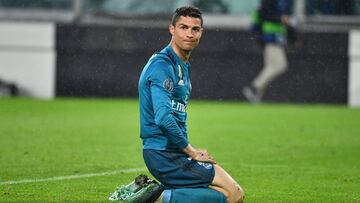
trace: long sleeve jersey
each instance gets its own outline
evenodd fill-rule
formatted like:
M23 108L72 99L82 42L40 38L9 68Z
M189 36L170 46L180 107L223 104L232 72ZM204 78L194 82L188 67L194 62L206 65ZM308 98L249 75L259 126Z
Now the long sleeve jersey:
M190 80L191 72L189 63L184 63L175 53L171 46L167 46L161 51L153 55L146 64L140 76L138 87L140 108L140 134L143 144L143 149L170 150L183 150L188 144L188 139L186 123L186 109L191 90L191 84Z

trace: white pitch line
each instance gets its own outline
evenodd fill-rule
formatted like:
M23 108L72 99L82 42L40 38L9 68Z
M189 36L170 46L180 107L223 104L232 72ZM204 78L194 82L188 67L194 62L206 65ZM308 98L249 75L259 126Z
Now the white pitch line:
M136 172L145 171L148 169L144 168L132 168L128 169L125 169L112 171L99 173L94 173L84 174L65 176L60 176L47 178L37 179L26 179L20 180L8 181L0 182L0 185L9 185L13 184L30 183L44 182L57 181L75 179L86 178L91 177L102 176L106 176L113 175L121 173L129 173Z

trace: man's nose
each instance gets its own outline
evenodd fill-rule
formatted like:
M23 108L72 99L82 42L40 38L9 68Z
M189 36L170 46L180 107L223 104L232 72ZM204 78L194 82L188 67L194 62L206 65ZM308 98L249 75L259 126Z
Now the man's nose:
M190 38L194 37L194 31L192 29L188 29L187 33L187 37L192 37Z

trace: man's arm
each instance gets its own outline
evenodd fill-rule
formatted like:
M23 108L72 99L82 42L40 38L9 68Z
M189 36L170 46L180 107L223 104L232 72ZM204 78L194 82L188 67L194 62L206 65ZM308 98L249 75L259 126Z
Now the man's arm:
M287 25L289 25L290 13L292 8L293 2L293 0L279 0L279 7L281 8L279 8L281 12L281 17L280 19L282 24Z
M149 75L149 80L151 83L151 87L152 101L155 114L155 122L160 128L163 131L167 134L170 141L176 145L194 160L213 163L216 163L212 156L210 156L207 150L201 149L196 149L189 144L188 141L171 113L172 112L171 99L171 94L175 77L172 73L172 66L165 61L161 60L153 62L152 66L153 66Z
M293 2L292 0L262 0L260 10L260 18L263 20L281 23L288 25L289 23L289 17ZM274 6L277 7L279 13L278 13L274 10Z
M164 133L168 135L168 139L180 149L184 149L188 145L188 141L180 128L171 112L172 112L171 99L172 99L171 94L173 90L175 76L172 69L172 65L166 61L162 60L158 60L153 62L151 65L148 79L150 83L151 91L152 102L155 115L155 122L160 128Z

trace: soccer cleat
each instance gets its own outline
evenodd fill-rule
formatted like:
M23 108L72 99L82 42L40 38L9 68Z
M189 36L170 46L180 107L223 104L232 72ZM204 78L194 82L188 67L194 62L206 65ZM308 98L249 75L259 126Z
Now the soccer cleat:
M118 188L109 198L109 200L116 201L122 201L132 203L151 203L155 202L158 197L160 196L163 191L163 188L154 180L152 180L145 175L142 174L135 178L135 180L129 184L124 186L124 185Z
M261 93L254 88L255 87L249 86L247 86L243 88L242 92L245 97L249 102L254 103L260 103L261 101Z

